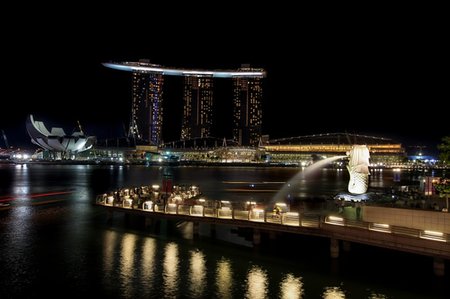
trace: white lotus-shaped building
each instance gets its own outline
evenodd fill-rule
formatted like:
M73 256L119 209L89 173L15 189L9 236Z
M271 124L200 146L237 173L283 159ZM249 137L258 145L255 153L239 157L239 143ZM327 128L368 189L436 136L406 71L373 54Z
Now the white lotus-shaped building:
M63 129L58 127L52 127L49 131L42 121L34 121L33 115L29 115L26 124L27 130L32 142L37 145L46 150L65 153L68 154L75 154L90 149L94 145L96 140L95 136L85 136L81 130L75 132L68 136Z

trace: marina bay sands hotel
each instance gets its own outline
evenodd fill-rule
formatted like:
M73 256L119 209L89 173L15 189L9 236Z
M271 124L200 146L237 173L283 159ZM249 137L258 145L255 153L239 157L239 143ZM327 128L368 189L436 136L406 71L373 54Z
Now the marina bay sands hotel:
M168 68L153 64L145 60L134 62L103 63L104 66L113 69L132 72L132 107L129 134L134 139L148 144L159 145L161 141L163 118L162 96L164 76L184 76L183 116L180 140L210 137L213 120L213 78L231 78L233 82L233 139L241 146L257 146L261 137L262 111L262 80L266 75L265 70L253 68L247 65L242 65L238 70L197 70L173 68Z

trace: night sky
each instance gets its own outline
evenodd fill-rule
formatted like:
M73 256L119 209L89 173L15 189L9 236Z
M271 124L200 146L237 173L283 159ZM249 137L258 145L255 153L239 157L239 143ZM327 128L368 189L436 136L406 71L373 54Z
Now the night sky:
M343 15L331 18L319 15L312 21L303 19L302 14L287 8L263 12L255 12L227 7L223 13L230 17L225 19L214 9L209 13L187 13L184 17L167 10L130 9L122 7L111 7L99 11L72 8L69 15L63 8L60 14L14 11L15 23L3 24L2 28L2 104L0 115L0 129L4 129L11 145L32 147L25 129L25 118L30 113L40 120L47 120L71 130L78 119L87 133L101 138L121 136L129 122L131 99L131 77L129 73L108 69L102 66L102 62L127 60L132 61L145 57L155 64L185 68L238 68L242 62L266 69L268 75L264 82L263 119L263 133L275 138L331 132L345 132L390 137L406 145L427 145L432 152L443 136L450 135L448 111L442 106L448 99L447 78L443 75L449 71L444 62L449 54L439 24L393 20L387 16L349 18ZM183 90L181 78L166 77L164 93L165 108L163 136L164 141L178 140L180 135ZM231 137L232 84L230 80L215 81L216 123L214 130L216 137ZM0 148L5 146L0 139Z

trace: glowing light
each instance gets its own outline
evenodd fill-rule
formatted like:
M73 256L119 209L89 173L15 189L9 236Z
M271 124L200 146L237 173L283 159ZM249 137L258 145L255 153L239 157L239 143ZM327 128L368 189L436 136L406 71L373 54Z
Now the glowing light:
M142 264L141 262L142 276L142 282L144 286L150 288L153 286L153 282L155 265L156 243L155 239L147 238L141 248Z
M280 298L290 298L288 299L295 298L302 298L304 292L303 288L303 284L300 277L295 277L295 276L291 274L287 274L283 279L280 284Z
M134 272L134 263L136 240L136 235L132 234L126 234L122 239L121 245L120 268L121 277L122 281L122 285L124 290L124 296L127 297L131 296L131 294L134 288L133 280Z
M343 220L343 218L342 217L330 216L327 218L331 221L338 221L342 222Z
M132 72L133 71L141 71L146 72L159 73L163 75L180 76L206 76L222 78L245 77L265 77L266 73L263 71L248 71L244 72L223 70L219 71L200 70L178 69L161 67L151 66L143 66L133 62L126 62L124 63L103 63L104 66L113 69Z
M197 298L202 298L205 286L207 281L206 278L206 268L205 255L199 251L191 252L190 267L189 277L190 283L189 287L191 292L192 297Z
M371 225L370 223L369 230L371 230L381 232L391 233L389 224L373 223Z
M297 212L287 212L286 215L286 217L291 216L293 216L298 217L299 215L299 213Z
M342 217L332 216L333 215L326 217L325 223L334 225L338 225L343 226L344 224L344 219Z
M426 230L425 230L420 234L420 238L425 239L436 241L446 242L446 238L444 237L444 233L436 231Z
M178 245L175 243L168 243L165 248L165 253L163 267L163 274L164 282L163 280L164 290L164 297L168 297L173 298L177 297L177 293L178 273L179 262L178 251Z
M443 233L441 232L426 230L425 229L424 233L430 235L441 237L443 236Z
M327 299L344 299L345 297L345 293L338 287L326 287L324 292L322 298Z
M247 277L247 292L245 298L254 299L267 298L268 292L268 278L266 273L262 269L257 266L253 266L249 271Z
M229 291L233 289L233 282L232 278L233 274L230 261L226 259L222 258L217 264L216 275L217 296L215 297L222 298L232 298L232 293Z

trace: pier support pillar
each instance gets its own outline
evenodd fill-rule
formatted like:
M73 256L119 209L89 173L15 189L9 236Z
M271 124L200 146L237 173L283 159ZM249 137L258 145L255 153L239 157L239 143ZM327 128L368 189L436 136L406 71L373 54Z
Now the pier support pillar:
M343 241L342 244L343 244L343 248L344 252L350 252L351 248L351 243L348 241Z
M339 256L339 240L334 238L331 238L330 241L330 254L331 258L338 258Z
M445 263L444 259L435 257L433 261L433 266L434 274L437 276L444 276L445 274Z
M269 238L271 241L276 240L276 232L274 231L269 231Z
M153 219L149 217L145 217L144 224L144 228L147 229L151 228L153 225Z
M192 228L193 234L193 238L198 238L199 236L199 222L193 222L193 230Z
M261 234L260 230L255 228L253 231L253 245L255 246L259 246L261 243Z
M107 224L111 225L113 221L113 211L111 210L109 210L107 214Z
M131 218L130 214L126 213L124 215L124 221L126 226L129 226L131 222Z
M216 236L216 224L212 223L210 226L210 236L211 238L215 238Z

